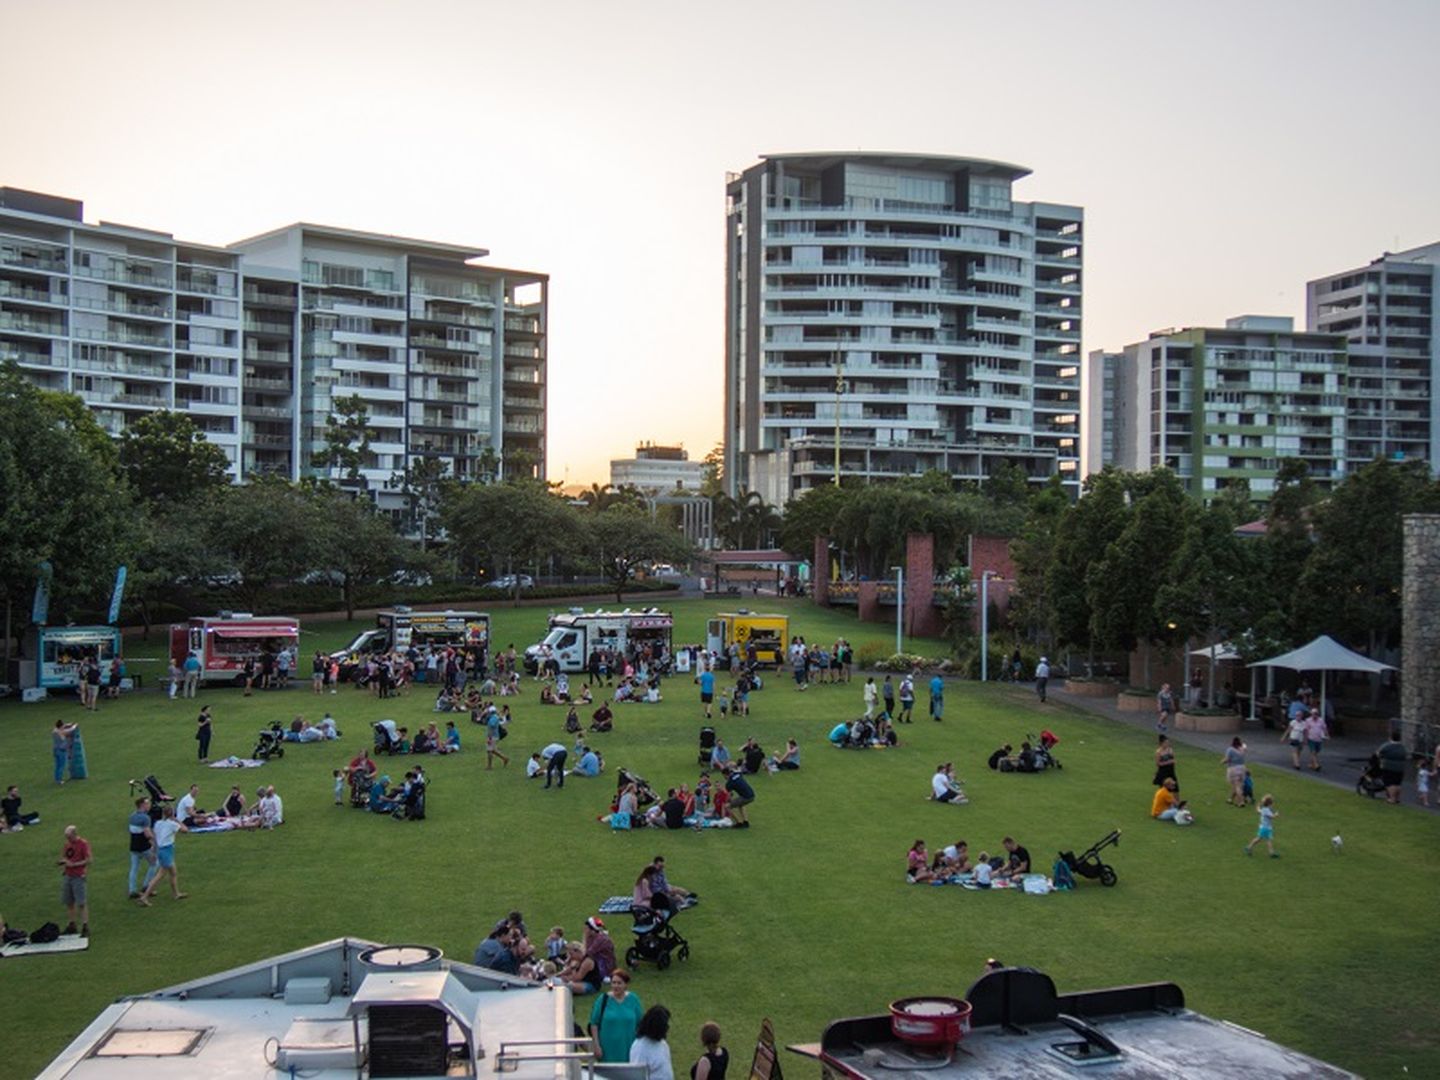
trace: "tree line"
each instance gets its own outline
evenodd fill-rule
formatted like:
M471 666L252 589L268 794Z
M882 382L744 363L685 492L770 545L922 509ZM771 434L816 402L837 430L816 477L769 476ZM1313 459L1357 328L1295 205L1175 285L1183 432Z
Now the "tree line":
M596 573L619 595L641 567L651 562L684 562L691 551L683 536L632 499L580 507L522 469L502 480L486 469L475 481L449 477L437 461L421 459L391 485L405 497L403 513L379 510L358 481L359 460L336 452L348 444L342 431L328 439L330 466L341 473L338 482L258 477L240 486L229 482L227 458L185 414L163 411L140 417L113 440L78 397L37 388L12 363L0 366L0 589L6 649L26 623L42 566L47 564L52 613L95 609L107 600L118 566L127 566L126 602L144 620L175 589L197 585L223 594L245 609L262 609L268 591L287 583L310 581L333 585L338 599L352 616L359 588L370 583L432 576L474 581L489 575L515 571L518 601L519 573L555 559L572 572Z

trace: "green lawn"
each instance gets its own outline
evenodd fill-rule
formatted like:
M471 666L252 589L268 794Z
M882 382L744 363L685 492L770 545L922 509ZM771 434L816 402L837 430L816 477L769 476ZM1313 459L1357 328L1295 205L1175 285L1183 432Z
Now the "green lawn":
M1179 776L1199 820L1188 830L1149 821L1151 741L1143 734L1052 705L1040 714L1032 696L1005 688L952 683L943 725L919 717L897 751L840 753L823 745L824 731L859 711L860 684L795 693L782 676L754 696L751 718L718 722L729 745L755 734L770 749L795 734L805 753L800 773L757 777L752 829L615 834L595 822L613 789L609 776L548 792L524 780L523 757L562 734L563 709L538 707L529 684L505 747L515 764L485 773L479 729L465 724L465 754L426 761L432 780L429 821L407 825L332 806L330 779L383 715L414 727L431 716L426 692L385 704L354 690L317 700L307 687L245 699L232 689L202 692L216 714L214 754L247 754L264 722L332 709L346 736L340 744L295 746L266 768L236 774L194 766L193 705L145 692L86 717L70 701L0 706L0 782L18 782L43 824L0 839L0 911L17 926L61 919L55 861L64 824L75 822L96 848L91 887L93 946L86 954L1 962L0 1029L11 1034L0 1076L32 1076L109 1001L343 934L434 944L465 960L496 917L518 906L537 940L556 922L574 936L602 897L628 891L642 865L663 851L673 880L704 895L676 924L693 944L692 959L663 973L643 966L633 987L645 1002L671 1006L677 1071L690 1065L700 1023L713 1017L741 1051L768 1015L782 1041L813 1041L829 1018L878 1011L892 998L916 992L963 993L989 955L1047 970L1063 990L1165 978L1182 984L1192 1005L1371 1076L1424 1075L1440 1047L1431 926L1440 873L1434 820L1280 772L1257 770L1257 790L1277 796L1279 860L1242 855L1256 815L1225 807L1222 768L1210 755L1180 748ZM125 900L127 781L153 771L176 795L197 778L211 806L233 780L275 783L285 800L287 825L276 833L181 837L176 852L189 900L141 909ZM1040 897L905 885L903 855L916 836L935 846L963 836L974 853L1013 833L1047 866L1059 848L1082 849L1118 825L1126 835L1108 854L1121 879L1113 890L1083 880L1075 894ZM620 708L615 733L596 737L610 765L632 767L660 786L696 779L697 694L688 680L670 680L663 705ZM983 766L989 750L1046 725L1058 732L1064 770L1038 776L992 775ZM59 716L83 721L91 779L51 788L48 730ZM823 639L893 640L886 631L796 602L792 630ZM520 646L541 636L545 609L494 609L495 640ZM973 802L958 809L925 801L934 763L955 759ZM716 602L677 602L678 640L696 639ZM353 625L313 622L304 649L342 645ZM630 938L623 918L613 924L621 950ZM1329 837L1344 832L1344 855L1332 854Z

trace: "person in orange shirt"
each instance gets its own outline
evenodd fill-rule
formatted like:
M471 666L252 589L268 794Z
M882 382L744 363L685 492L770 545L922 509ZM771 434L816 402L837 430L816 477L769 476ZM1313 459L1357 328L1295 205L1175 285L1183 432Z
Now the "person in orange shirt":
M1154 819L1165 821L1171 821L1175 820L1177 812L1186 807L1186 802L1178 799L1176 794L1177 788L1176 783L1173 777L1165 777L1161 787L1157 789L1152 804L1151 814Z

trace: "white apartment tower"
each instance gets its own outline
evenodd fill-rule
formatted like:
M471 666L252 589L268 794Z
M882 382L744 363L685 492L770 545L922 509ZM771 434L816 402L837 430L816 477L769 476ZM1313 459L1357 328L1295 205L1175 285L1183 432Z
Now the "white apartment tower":
M177 241L169 234L107 223L86 224L78 201L0 187L0 360L13 360L38 386L77 393L113 435L147 412L168 408L184 412L226 453L234 480L270 473L294 479L321 472L313 464L336 398L358 394L370 412L370 450L361 472L381 508L400 508L394 477L419 457L441 458L451 476L470 477L489 460L544 476L545 451L547 275L474 264L486 252L467 247L305 224L293 225L222 248Z
M1432 472L1440 472L1440 341L1434 326L1437 269L1440 265L1440 242L1396 253L1386 253L1366 266L1321 278L1307 283L1307 323L1309 330L1343 335L1348 344L1346 454L1351 469L1379 457L1394 460L1420 459L1429 461Z
M728 490L755 489L776 505L812 486L829 482L838 474L877 481L939 469L960 480L982 480L1001 459L1020 464L1037 483L1057 472L1073 495L1080 481L1080 364L1083 214L1081 207L1012 201L1012 184L1030 172L1022 167L972 158L880 153L808 153L770 156L727 182L725 477Z

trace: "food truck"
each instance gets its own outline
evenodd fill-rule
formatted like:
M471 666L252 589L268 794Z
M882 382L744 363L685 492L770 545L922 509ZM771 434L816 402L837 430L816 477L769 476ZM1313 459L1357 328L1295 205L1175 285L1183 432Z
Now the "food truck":
M98 661L104 674L108 676L109 665L121 653L121 631L115 626L39 626L36 633L37 686L49 689L72 689L78 686L80 663L88 657Z
M788 628L788 616L780 614L758 614L742 608L732 613L720 613L707 622L706 649L712 653L723 656L732 642L739 645L743 655L751 644L755 646L757 664L779 666L784 662L789 641Z
M414 611L406 606L376 613L376 628L361 631L346 647L330 655L342 664L342 676L360 660L374 653L383 653L392 649L405 650L413 646L452 646L462 648L488 648L490 617L487 613L466 610Z
M587 613L577 608L566 614L552 615L549 620L549 631L542 641L525 649L524 662L526 670L532 674L538 671L543 658L556 660L561 672L584 672L592 650L606 648L623 657L646 644L660 648L667 659L672 655L673 615L655 608L638 611L595 611Z
M187 623L171 625L170 656L177 665L181 665L192 652L200 658L202 682L234 681L242 677L245 660L277 655L283 648L298 650L299 624L297 618L282 616L257 616L247 613L222 612L215 616L198 616L190 618Z

